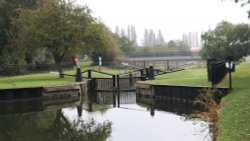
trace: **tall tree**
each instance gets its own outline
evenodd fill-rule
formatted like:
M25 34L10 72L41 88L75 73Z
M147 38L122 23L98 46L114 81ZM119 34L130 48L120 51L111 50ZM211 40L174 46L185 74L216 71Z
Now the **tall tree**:
M132 25L131 28L131 40L136 47L137 44L137 35L135 27Z
M123 37L126 36L126 33L124 29L122 27L121 31L121 35L119 36Z
M115 34L119 35L120 37L120 30L119 26L116 26L115 30Z
M17 42L20 48L31 50L33 49L42 48L47 49L52 55L56 66L59 73L63 73L62 62L65 56L70 53L75 53L79 51L83 48L93 49L88 40L99 40L99 37L102 36L102 26L95 27L98 23L90 14L90 9L86 7L79 6L75 6L72 1L58 0L47 0L42 2L41 2L33 9L19 9L19 17L15 18L13 23L18 29L18 38ZM99 31L97 32L89 32L94 29ZM64 77L61 74L60 77Z
M249 49L250 43L250 28L248 24L242 24L234 25L228 22L223 22L219 23L215 29L204 33L202 36L202 39L204 43L201 53L203 58L209 58L224 59L228 56L233 56L237 60L244 56L248 55L250 52L250 47Z
M10 63L18 63L20 59L20 57L19 59L20 54L15 53L15 55L11 55L17 50L12 49L11 46L13 46L12 40L16 38L16 29L11 23L11 21L12 17L17 16L16 8L30 8L34 6L37 0L1 0L0 3L0 62L1 64Z
M149 31L148 39L149 43L149 46L154 46L156 43L156 37L154 32L151 28Z
M161 32L161 30L158 30L158 33L156 39L156 44L159 45L163 45L165 42L164 38Z
M131 41L132 41L131 28L132 30L131 25L128 25L127 30L127 38Z

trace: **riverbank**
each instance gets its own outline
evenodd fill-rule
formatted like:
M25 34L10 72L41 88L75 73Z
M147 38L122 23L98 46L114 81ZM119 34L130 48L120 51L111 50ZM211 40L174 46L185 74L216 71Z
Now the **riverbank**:
M250 63L242 63L236 66L236 72L232 74L233 78L233 91L228 95L223 98L221 103L222 107L219 112L219 122L220 132L217 141L250 141L250 84ZM156 80L148 81L144 83L151 84L166 84L186 86L208 86L212 85L207 81L207 74L206 69L192 69L190 70L186 70L179 72L174 73L156 77ZM226 80L218 86L228 86L228 81Z
M220 116L219 123L221 132L217 139L217 141L250 141L250 70L250 63L240 63L242 64L236 66L236 71L233 75L233 91L222 100L223 107L219 112L219 118Z

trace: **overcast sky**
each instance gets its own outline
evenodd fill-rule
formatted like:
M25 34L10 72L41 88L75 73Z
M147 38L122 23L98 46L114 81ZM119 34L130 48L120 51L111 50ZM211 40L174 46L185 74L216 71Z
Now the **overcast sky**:
M78 0L78 4L87 5L93 12L93 16L100 18L113 32L117 25L121 28L125 28L125 30L130 23L135 26L137 33L139 37L138 41L141 42L145 27L146 28L152 28L156 33L160 28L166 41L174 39L181 39L183 33L194 32L199 32L206 31L210 28L214 28L219 21L225 20L234 23L249 23L246 7L242 8L239 4L234 3L233 0Z

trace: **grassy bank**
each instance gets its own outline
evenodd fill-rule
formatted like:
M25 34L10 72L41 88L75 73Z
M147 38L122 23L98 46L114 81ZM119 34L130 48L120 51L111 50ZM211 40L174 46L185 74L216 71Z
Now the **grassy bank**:
M190 70L185 70L173 73L171 73L163 75L157 76L155 80L152 80L143 82L141 83L154 84L166 84L173 85L190 86L211 86L211 84L207 79L207 70L205 69L188 69ZM227 86L227 81L224 82L217 86Z
M45 73L43 74L35 74L18 76L6 77L0 77L0 89L11 88L30 87L49 86L53 85L57 85L72 84L75 80L75 78L73 77L65 76L65 78L61 79L57 76L59 75L55 73ZM119 74L120 72L121 71L115 70L111 70L102 68L101 71L113 74ZM92 75L92 77L111 77L111 76L93 72ZM64 73L69 74L75 74L75 71L67 71ZM84 73L83 76L87 77L87 73Z
M219 118L220 134L217 140L220 141L250 141L250 63L242 63L236 66L236 71L233 75L233 91L228 95L223 98L221 103L223 107L219 112ZM156 77L156 80L148 81L141 83L158 84L182 85L199 86L208 86L212 85L207 81L207 73L205 69L193 69L189 70L186 70L179 72L174 73ZM228 81L226 80L219 86L228 86Z
M250 141L250 64L248 63L241 63L243 64L237 66L236 71L233 75L233 88L234 88L233 92L228 95L229 96L224 97L222 102L224 106L220 111L219 113L220 117L219 124L221 128L221 132L217 140L220 141Z

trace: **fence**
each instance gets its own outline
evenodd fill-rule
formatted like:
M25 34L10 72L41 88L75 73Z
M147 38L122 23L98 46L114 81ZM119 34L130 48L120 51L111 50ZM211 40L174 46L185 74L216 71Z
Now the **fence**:
M226 75L227 73L227 69L225 65L225 61L220 61L220 62L214 59L211 59L207 60L207 67L208 77L208 81L211 81L212 82L212 86L213 85L220 83Z
M195 56L200 57L200 56L199 52L157 52L153 53L152 51L152 53L142 52L143 53L132 54L128 56L131 57L168 57L183 56Z
M189 66L194 66L198 68L205 68L207 64L206 60L200 59L179 59L175 60L127 60L126 63L128 63L137 67L142 68L146 68L152 65L155 67L153 68L164 70L168 70L170 69L179 67L184 65Z
M56 70L55 64L31 64L27 65L0 65L0 75L5 76L21 75L28 74L37 73L41 73L53 71L57 71ZM68 70L72 70L73 68L73 63L63 63L62 66L63 69Z

